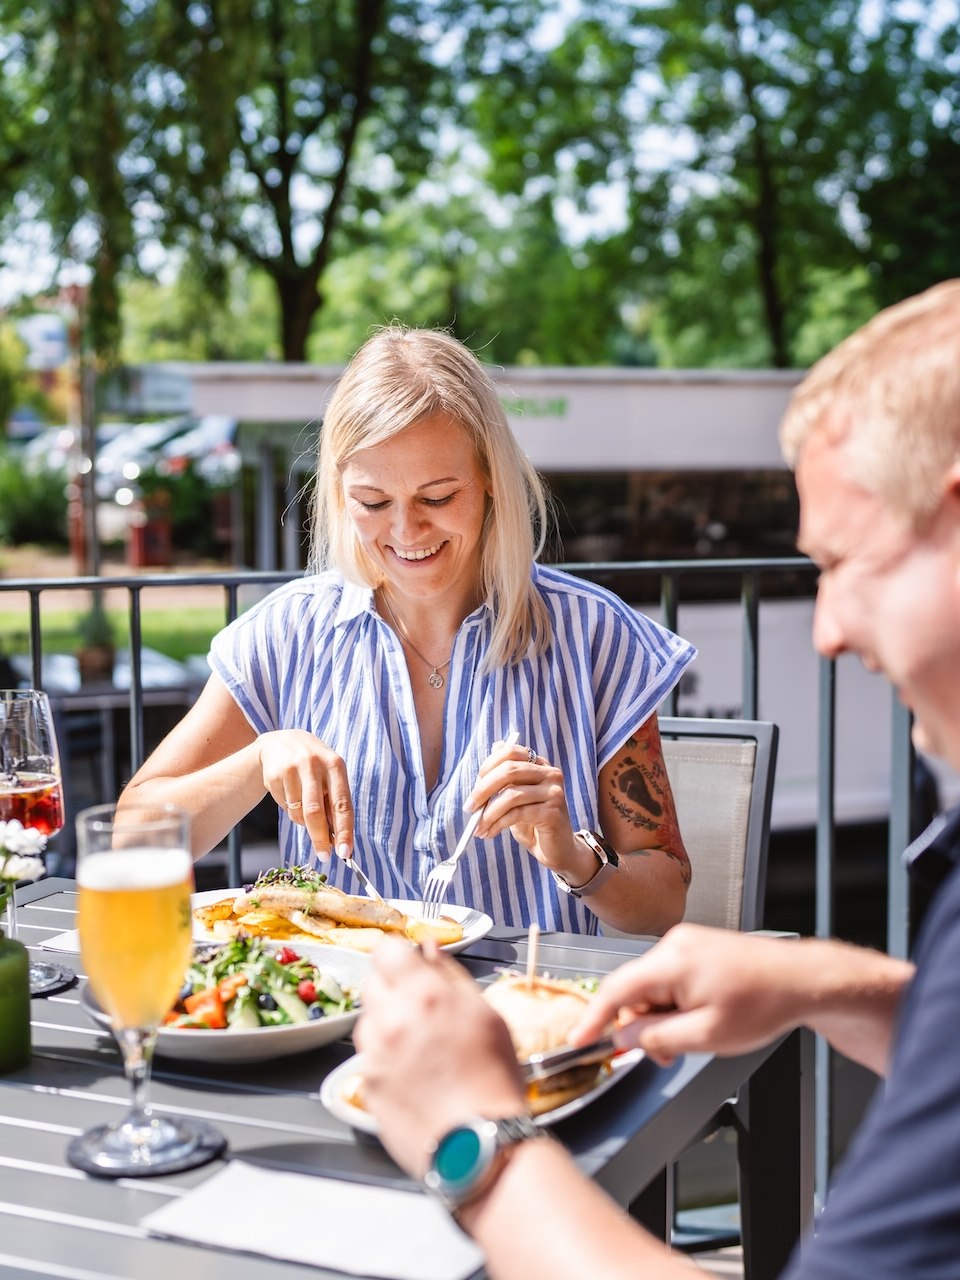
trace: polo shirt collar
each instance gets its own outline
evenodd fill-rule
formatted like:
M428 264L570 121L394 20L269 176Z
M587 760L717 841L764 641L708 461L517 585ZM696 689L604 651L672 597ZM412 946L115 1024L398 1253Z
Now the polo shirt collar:
M911 843L902 855L903 861L912 879L925 886L936 888L960 862L960 805L935 818L922 834Z

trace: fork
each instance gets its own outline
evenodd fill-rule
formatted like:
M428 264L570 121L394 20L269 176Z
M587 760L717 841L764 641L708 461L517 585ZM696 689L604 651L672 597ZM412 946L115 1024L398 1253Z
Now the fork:
M457 864L475 833L486 807L485 804L470 817L461 835L453 854L433 868L424 884L423 903L423 918L427 920L437 919L439 912L439 907L453 878ZM506 745L514 745L519 739L519 731L513 730L505 740Z

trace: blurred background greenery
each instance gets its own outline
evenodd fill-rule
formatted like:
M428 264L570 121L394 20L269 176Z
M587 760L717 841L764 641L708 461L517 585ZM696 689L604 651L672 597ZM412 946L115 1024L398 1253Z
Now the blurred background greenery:
M803 367L883 304L960 271L960 66L957 0L511 0L33 0L0 0L0 252L8 270L3 299L8 319L55 298L66 279L85 282L84 340L102 363L180 358L344 361L377 322L447 326L498 363ZM0 411L15 362L8 324L0 333Z

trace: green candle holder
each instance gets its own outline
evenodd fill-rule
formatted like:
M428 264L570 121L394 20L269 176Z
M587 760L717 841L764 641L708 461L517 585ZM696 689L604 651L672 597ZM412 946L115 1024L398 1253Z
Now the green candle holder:
M30 996L29 958L26 948L18 940L8 937L0 927L0 1073L15 1071L25 1066L29 1060L31 1051ZM6 907L9 888L0 889L0 924Z

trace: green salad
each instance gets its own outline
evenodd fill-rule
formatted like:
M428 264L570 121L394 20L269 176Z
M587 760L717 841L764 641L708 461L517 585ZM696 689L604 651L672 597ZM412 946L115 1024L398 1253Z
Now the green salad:
M239 937L216 947L197 950L175 1005L163 1022L165 1027L216 1030L282 1026L347 1013L358 1007L358 996L287 945L276 950L259 938Z

